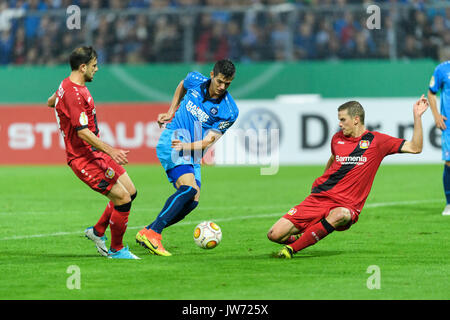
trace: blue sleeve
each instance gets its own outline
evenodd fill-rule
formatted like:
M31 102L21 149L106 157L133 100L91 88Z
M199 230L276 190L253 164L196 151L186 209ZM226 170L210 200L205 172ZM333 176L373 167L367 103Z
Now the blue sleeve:
M188 73L184 80L184 87L186 90L197 87L199 85L207 80L207 78L200 73L198 72L191 72L189 73Z
M437 67L436 67L432 77L431 78L429 86L429 90L433 93L435 94L440 90L442 83L442 78L439 66Z
M234 109L233 116L228 119L220 119L214 123L211 127L212 130L218 131L222 133L223 134L234 124L237 119L239 112L238 108L235 105L233 109Z

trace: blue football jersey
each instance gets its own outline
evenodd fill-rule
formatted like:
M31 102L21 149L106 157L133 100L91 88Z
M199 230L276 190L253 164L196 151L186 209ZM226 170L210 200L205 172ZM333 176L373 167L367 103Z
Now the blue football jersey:
M167 128L181 132L183 136L183 141L188 142L189 140L192 142L202 140L210 129L224 134L232 125L238 117L239 111L235 102L229 93L227 92L218 99L210 99L208 90L211 79L204 76L198 72L189 72L184 81L184 87L187 91L182 101L171 122L167 124Z
M435 94L440 90L440 106L441 114L447 117L448 120L446 122L447 128L449 128L449 123L450 119L448 115L450 114L450 61L446 61L438 65L435 69L432 77L430 81L429 88L430 91Z

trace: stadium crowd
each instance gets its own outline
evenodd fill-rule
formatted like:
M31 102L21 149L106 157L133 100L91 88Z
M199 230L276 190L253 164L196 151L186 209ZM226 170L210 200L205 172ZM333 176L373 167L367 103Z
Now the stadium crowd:
M181 62L191 60L199 63L208 62L228 57L237 62L270 61L290 61L324 59L386 59L393 58L406 59L429 58L438 60L442 51L450 48L450 5L434 6L439 1L403 0L376 1L397 6L388 10L382 9L380 29L369 30L365 25L369 15L365 7L371 3L365 0L77 0L1 0L0 5L0 64L65 64L69 53L75 46L86 43L94 44L99 56L99 63ZM67 15L64 9L73 4L79 5L82 13L81 29L69 30L66 26ZM191 55L184 53L190 47Z

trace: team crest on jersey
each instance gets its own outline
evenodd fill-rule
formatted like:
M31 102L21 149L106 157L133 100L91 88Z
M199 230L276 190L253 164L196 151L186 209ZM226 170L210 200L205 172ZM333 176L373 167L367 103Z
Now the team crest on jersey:
M210 109L211 114L216 115L217 115L218 111L219 110L215 107L214 107Z
M88 118L85 112L83 112L80 114L79 121L82 126L88 125Z
M288 211L288 215L294 215L297 211L297 209L296 208L292 208Z
M113 169L112 168L108 168L105 173L105 175L108 179L112 179L115 175L115 173Z
M362 149L367 149L369 147L370 143L370 141L368 140L361 140L359 143L359 147Z

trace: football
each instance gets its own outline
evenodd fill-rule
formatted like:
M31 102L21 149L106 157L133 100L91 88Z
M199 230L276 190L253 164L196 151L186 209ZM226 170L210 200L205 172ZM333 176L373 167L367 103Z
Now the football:
M195 242L200 248L207 249L212 249L216 247L221 242L222 236L222 232L220 227L215 223L211 221L203 221L195 227L193 237Z

